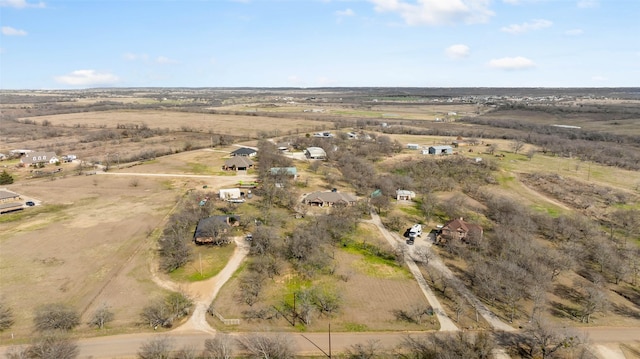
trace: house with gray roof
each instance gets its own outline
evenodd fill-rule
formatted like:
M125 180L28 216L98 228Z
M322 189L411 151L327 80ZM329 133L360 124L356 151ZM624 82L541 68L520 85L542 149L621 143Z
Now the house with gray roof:
M308 194L304 198L302 202L311 206L330 207L335 205L339 205L350 206L355 204L357 200L355 196L351 194L334 191L327 191L325 192L319 191Z
M54 152L30 152L21 157L21 163L27 166L30 165L42 163L46 163L53 164L60 161Z

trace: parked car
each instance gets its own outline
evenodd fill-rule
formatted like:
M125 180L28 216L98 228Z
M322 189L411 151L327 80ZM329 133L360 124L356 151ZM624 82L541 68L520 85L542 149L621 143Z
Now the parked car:
M253 237L254 236L250 233L245 236L245 240L250 241L252 241Z
M35 203L32 201L28 201L25 203L26 205L32 207L30 206L35 206Z

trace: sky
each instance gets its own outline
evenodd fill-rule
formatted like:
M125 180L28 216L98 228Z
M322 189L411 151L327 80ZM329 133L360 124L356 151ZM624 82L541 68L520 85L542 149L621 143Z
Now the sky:
M640 87L640 0L172 0L0 0L0 89L76 89L100 87L511 87Z

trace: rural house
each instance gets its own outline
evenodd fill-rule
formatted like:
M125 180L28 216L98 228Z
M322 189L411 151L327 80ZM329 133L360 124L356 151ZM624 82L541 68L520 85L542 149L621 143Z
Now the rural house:
M306 157L310 159L326 159L326 154L325 150L319 147L307 147L304 152Z
M303 202L311 206L330 207L336 205L343 205L347 206L354 205L357 200L355 196L350 194L331 191L325 192L321 192L319 191L308 194L304 199Z
M253 157L257 155L257 151L251 148L245 147L243 147L238 149L231 152L231 156L251 157Z
M447 145L441 145L437 146L430 146L428 149L428 153L431 155L445 155L452 154L453 150L451 146Z
M239 225L239 218L235 216L217 215L219 216L212 216L200 219L194 233L194 242L197 244L217 244L228 243L230 240L224 240L219 243L220 235L227 232L230 227L237 226Z
M412 200L416 196L415 192L407 190L403 190L399 189L396 192L396 199L399 201L408 201Z
M476 224L465 222L462 217L447 222L441 229L438 241L439 242L450 240L458 240L465 241L478 240L482 239L483 233L482 227Z
M21 210L23 207L23 203L21 202L21 198L19 194L9 191L5 189L0 189L0 213L13 212L11 211Z
M225 161L223 168L225 170L236 170L234 171L243 170L248 170L248 169L253 167L254 166L254 162L250 159L246 157L232 157L232 158Z
M47 163L52 164L60 162L55 153L56 152L33 152L26 154L21 158L20 162L27 166L40 163L44 164Z

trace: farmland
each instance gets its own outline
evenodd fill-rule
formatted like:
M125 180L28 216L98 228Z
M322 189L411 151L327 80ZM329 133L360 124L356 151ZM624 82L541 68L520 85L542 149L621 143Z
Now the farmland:
M15 323L10 330L0 332L0 344L25 343L31 334L34 309L44 304L61 301L78 309L83 322L73 333L80 337L154 330L139 319L149 302L168 293L158 283L169 282L186 290L195 282L215 276L223 263L235 249L189 245L194 254L187 266L168 274L159 269L159 242L180 205L188 196L213 197L210 214L238 214L244 221L229 234L239 238L257 230L257 221L274 232L271 249L259 254L254 251L221 290L212 305L226 318L241 318L238 326L226 326L211 315L206 320L218 331L325 331L329 322L335 331L434 331L440 327L432 315L417 320L402 320L397 311L429 305L395 248L370 223L369 209L377 209L387 229L400 237L406 228L416 221L431 229L453 218L464 217L484 225L487 239L476 247L461 244L430 247L499 318L515 327L525 327L538 303L530 294L509 302L498 295L491 299L476 282L483 268L478 258L501 258L514 253L499 241L511 222L530 232L510 229L532 250L546 248L570 261L548 284L543 312L561 326L640 326L638 300L638 216L640 209L640 174L635 156L640 152L640 100L629 94L608 94L605 90L589 91L522 89L511 97L501 91L465 89L454 95L417 89L365 92L354 89L298 90L183 90L160 94L148 89L53 92L36 97L26 91L1 93L0 154L22 148L78 155L78 162L44 166L63 168L57 173L35 173L33 168L18 166L18 157L0 162L15 180L7 189L38 201L38 206L0 216L0 267L2 300L13 309ZM330 153L326 162L288 159L298 170L300 177L285 184L286 194L265 185L243 204L235 205L214 199L216 191L260 175L266 163L265 139L289 143L289 153L300 153L306 146L322 146ZM388 200L334 216L328 209L303 206L300 201L305 194L334 188L366 199L378 188ZM316 286L341 298L336 312L312 311L306 324L286 318L294 297ZM223 164L238 146L260 147L259 166L246 172L222 171ZM607 304L594 313L590 324L580 318L581 291L592 283L602 283ZM453 318L461 296L426 264L421 270ZM309 253L310 265L292 254L291 238L304 238L307 230L322 231L327 222L327 233L317 237L318 253ZM412 142L424 147L473 139L449 159L431 158L405 146ZM250 302L241 295L256 268L275 261L281 264L262 279L259 296ZM111 307L115 319L103 331L86 325L95 310L104 305ZM463 328L481 329L491 327L466 303L458 319ZM418 192L414 202L397 204L394 191L400 187ZM568 134L566 128L556 137L554 123L580 127L579 135ZM590 143L598 150L609 145L614 155L583 152ZM332 131L334 139L313 138L316 131ZM417 240L415 247L431 245L427 236ZM603 244L583 235L611 237ZM628 269L621 274L613 264L620 260ZM609 254L607 258L598 258L594 246ZM529 93L531 105L523 104L522 95ZM513 209L506 223L504 205ZM349 141L348 131L361 137ZM345 224L338 218L354 218Z

